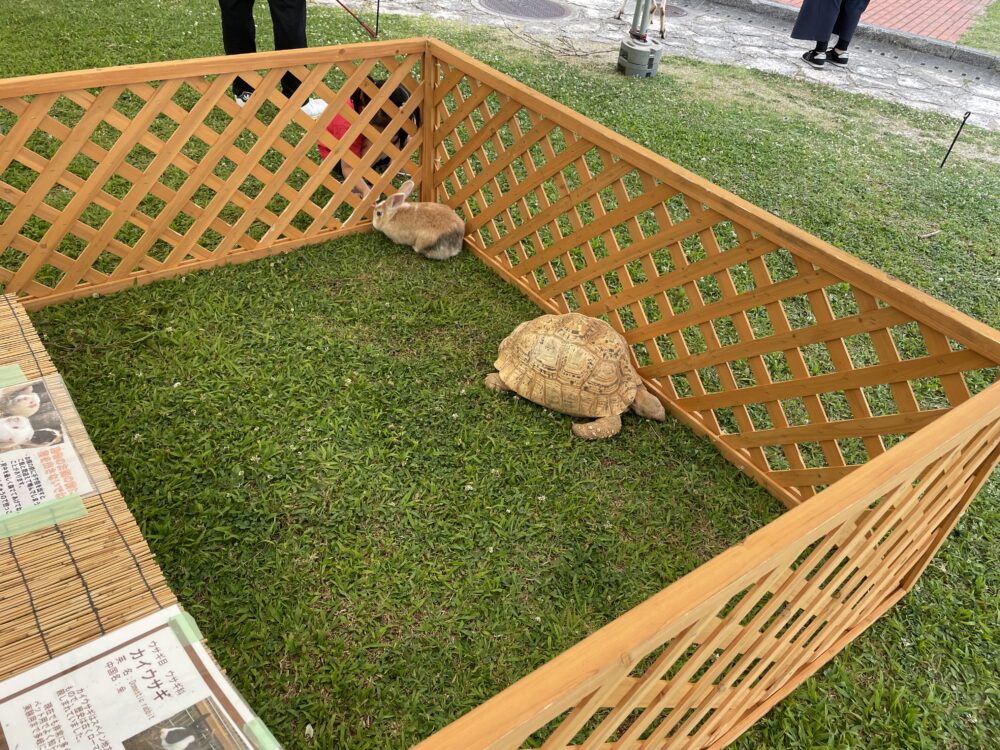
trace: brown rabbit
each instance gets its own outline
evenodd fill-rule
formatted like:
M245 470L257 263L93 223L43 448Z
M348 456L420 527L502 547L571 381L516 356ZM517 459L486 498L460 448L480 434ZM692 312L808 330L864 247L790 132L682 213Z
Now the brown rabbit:
M454 210L442 204L426 202L406 202L415 185L411 179L405 183L398 192L376 205L373 218L373 226L395 242L412 246L415 251L430 259L441 260L455 256L461 251L465 232L465 223Z

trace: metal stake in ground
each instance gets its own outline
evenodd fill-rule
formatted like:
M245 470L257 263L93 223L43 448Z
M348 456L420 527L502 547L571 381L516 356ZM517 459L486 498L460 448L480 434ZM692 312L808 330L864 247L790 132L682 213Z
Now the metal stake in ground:
M939 168L943 168L947 159L951 152L961 133L968 118L970 117L971 113L967 111L964 115L962 122L961 122L952 142L941 163Z
M658 41L649 39L647 35L650 17L650 4L645 0L636 0L634 15L628 38L621 43L617 69L626 76L635 77L650 77L656 74L662 54L662 46Z

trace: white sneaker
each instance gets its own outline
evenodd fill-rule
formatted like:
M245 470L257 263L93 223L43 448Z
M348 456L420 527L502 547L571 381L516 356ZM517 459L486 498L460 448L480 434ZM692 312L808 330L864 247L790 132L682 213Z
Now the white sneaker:
M252 93L253 92L246 91L241 93L234 96L235 103L240 107L243 107L248 101Z
M300 109L308 116L313 119L318 119L328 106L327 102L319 98L310 98Z

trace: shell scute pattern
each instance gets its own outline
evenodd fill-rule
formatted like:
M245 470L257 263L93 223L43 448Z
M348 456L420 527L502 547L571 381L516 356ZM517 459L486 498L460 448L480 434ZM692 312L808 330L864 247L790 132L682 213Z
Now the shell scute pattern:
M506 385L524 398L560 412L579 417L601 417L619 414L628 408L633 401L640 381L630 363L628 345L621 336L602 321L579 314L546 315L521 324L501 344L495 365Z

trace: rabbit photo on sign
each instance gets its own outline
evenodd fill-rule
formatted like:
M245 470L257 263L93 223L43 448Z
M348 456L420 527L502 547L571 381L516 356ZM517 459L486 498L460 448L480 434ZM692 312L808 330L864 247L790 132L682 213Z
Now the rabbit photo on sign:
M396 243L413 246L414 251L429 259L442 260L455 256L461 251L465 232L465 222L455 211L446 205L428 202L406 202L415 187L413 180L408 180L397 192L375 206L372 226Z
M14 416L31 417L39 411L41 403L39 395L35 393L33 385L29 383L22 386L18 386L0 391L0 416Z

